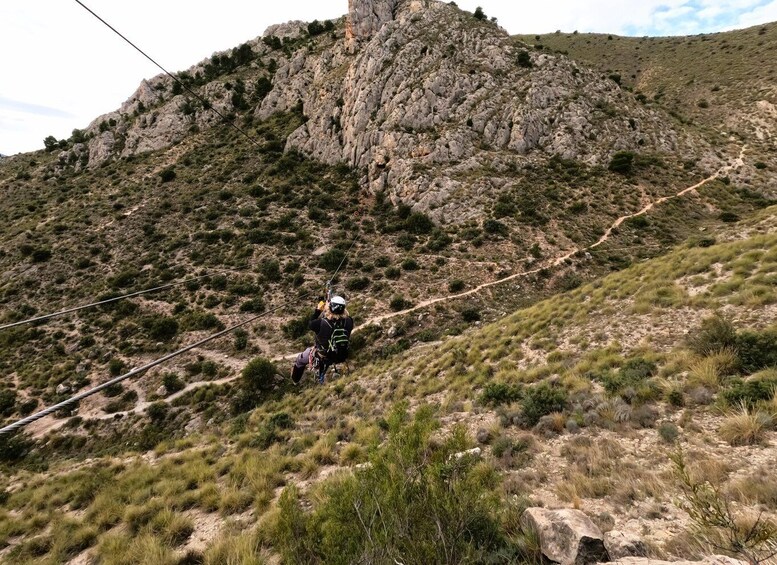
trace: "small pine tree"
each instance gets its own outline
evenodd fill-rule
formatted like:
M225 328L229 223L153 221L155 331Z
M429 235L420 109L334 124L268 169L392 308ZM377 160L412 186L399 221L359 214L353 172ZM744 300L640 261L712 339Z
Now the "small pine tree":
M477 19L482 21L487 19L487 17L482 8L482 7L478 6L475 11L473 16Z

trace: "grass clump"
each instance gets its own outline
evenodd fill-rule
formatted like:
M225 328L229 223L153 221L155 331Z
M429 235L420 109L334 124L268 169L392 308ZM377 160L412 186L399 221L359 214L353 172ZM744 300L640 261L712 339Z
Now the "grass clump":
M721 425L719 432L722 438L727 442L733 446L751 445L764 443L766 437L766 432L773 427L773 418L768 414L760 410L750 408L743 403L738 409L727 417Z

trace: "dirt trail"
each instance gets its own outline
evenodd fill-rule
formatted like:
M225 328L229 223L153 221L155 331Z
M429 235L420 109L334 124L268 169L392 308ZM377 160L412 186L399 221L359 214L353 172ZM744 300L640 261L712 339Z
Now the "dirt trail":
M441 302L467 297L479 293L487 288L501 284L520 278L539 273L543 269L560 265L572 257L578 252L592 250L609 240L614 230L628 219L644 215L656 206L665 202L682 196L697 189L706 184L744 165L744 155L747 149L747 144L742 149L738 158L731 164L723 167L709 177L692 186L686 188L673 195L660 198L650 203L637 212L619 217L614 222L597 242L585 248L576 248L547 262L540 267L527 271L523 271L498 280L482 284L468 291L457 294L427 300L405 310L385 314L369 319L358 327L363 328L380 323L392 318L405 315L428 307Z
M488 288L538 273L544 269L560 265L578 253L595 249L610 239L615 229L628 219L644 215L656 206L673 199L678 198L743 166L747 145L744 145L734 162L723 167L707 178L674 194L660 198L648 204L637 212L617 218L600 239L591 245L583 248L575 248L558 257L545 262L537 268L512 274L504 278L482 284L470 290L456 294L439 297L426 300L410 308L373 317L362 323L354 332L399 316L403 316L429 307L435 304L467 297L477 294ZM166 403L170 403L192 391L205 386L227 384L238 379L239 375L232 376L212 381L199 381L188 384L181 390L161 400ZM49 416L29 426L29 430L34 437L39 437L50 431L58 429L65 424L67 420L56 420ZM105 420L141 413L152 403L143 399L132 410L111 414L85 414L81 416L90 419ZM293 360L296 354L284 354L272 358L273 363Z

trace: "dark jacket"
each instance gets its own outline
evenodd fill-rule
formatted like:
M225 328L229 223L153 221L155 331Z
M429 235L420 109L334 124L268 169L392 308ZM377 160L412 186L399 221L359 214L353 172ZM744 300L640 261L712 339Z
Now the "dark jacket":
M316 334L315 342L317 350L323 353L326 351L329 341L332 336L333 330L332 322L321 316L322 310L315 309L309 324L309 329ZM344 328L349 338L354 326L353 318L349 316L342 319L344 323Z

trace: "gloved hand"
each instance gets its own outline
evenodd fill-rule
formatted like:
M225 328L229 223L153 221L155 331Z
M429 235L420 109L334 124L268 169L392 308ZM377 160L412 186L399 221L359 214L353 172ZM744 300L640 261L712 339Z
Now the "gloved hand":
M317 310L322 311L324 310L326 305L325 301L321 300L318 304L316 308Z

